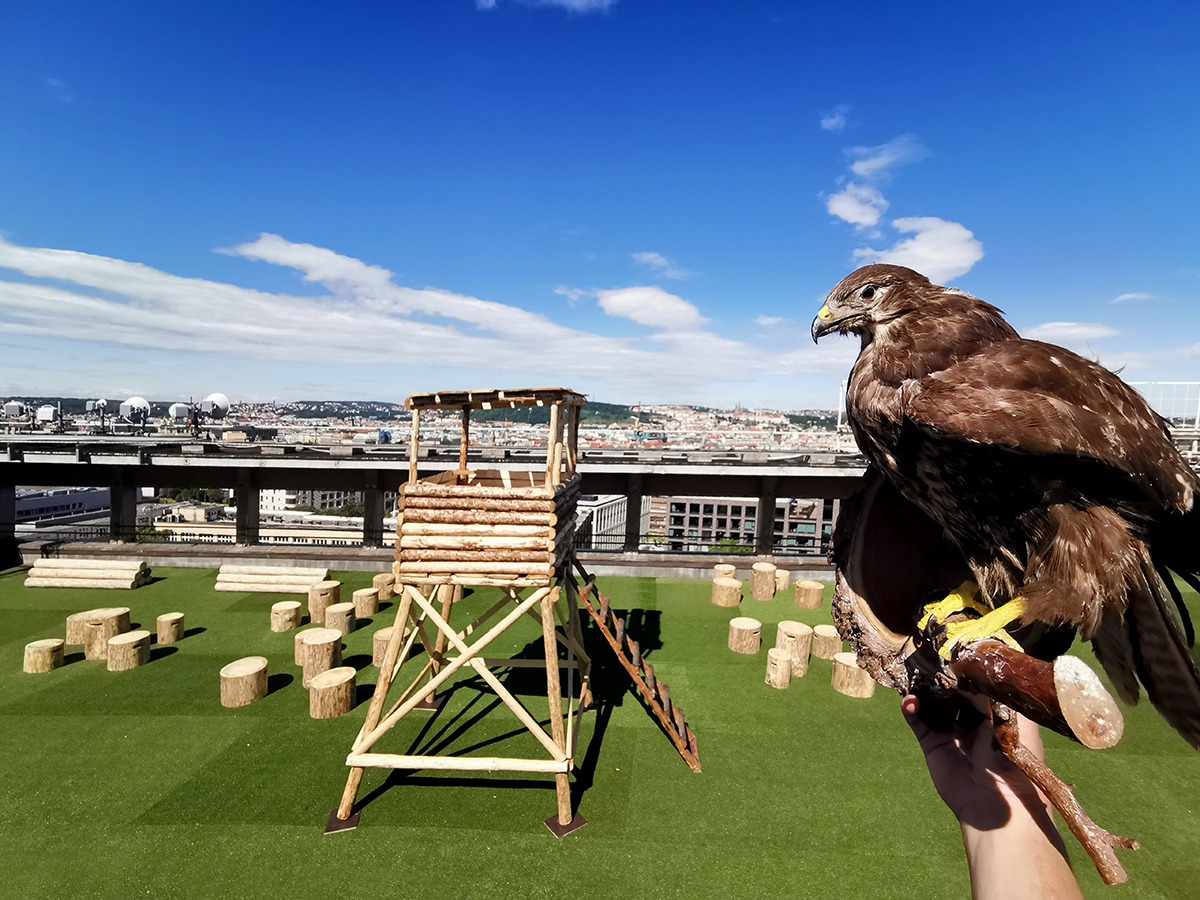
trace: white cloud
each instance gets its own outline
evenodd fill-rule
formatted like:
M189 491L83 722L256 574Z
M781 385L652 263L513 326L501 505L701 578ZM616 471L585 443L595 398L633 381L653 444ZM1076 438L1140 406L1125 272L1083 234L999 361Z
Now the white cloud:
M672 260L664 255L656 252L636 252L631 254L635 261L659 275L670 279L679 280L688 278L692 273L680 266Z
M57 78L47 78L45 84L52 98L62 103L72 103L74 99L74 93L66 82Z
M1130 301L1147 301L1153 299L1155 295L1145 292L1131 292L1121 294L1114 298L1111 302L1115 304Z
M636 287L596 291L600 307L609 315L627 318L640 324L670 332L694 332L708 321L693 304L656 286L640 286Z
M843 347L835 354L804 341L782 353L714 332L696 304L653 285L590 292L562 286L554 292L569 299L594 296L603 311L642 326L630 335L616 337L580 329L527 309L436 288L417 289L395 283L387 269L323 248L268 234L220 252L239 258L294 269L306 282L324 289L315 296L273 293L201 278L185 278L142 264L83 252L20 246L0 238L0 346L0 383L12 394L81 396L108 386L110 397L131 385L146 396L189 395L215 384L232 396L289 399L305 396L365 396L382 390L398 399L407 393L473 385L565 384L600 398L627 398L712 404L753 397L792 397L799 407L834 396L836 380L825 388L795 375L845 372L854 353ZM63 360L50 370L43 365L46 357Z
M845 151L854 161L849 168L858 177L879 180L888 177L894 169L917 162L926 157L929 153L914 135L901 135L881 145L873 147L851 147Z
M784 323L787 321L784 317L779 317L760 315L753 320L757 326L767 328L775 327Z
M566 298L571 305L576 305L583 299L587 297L594 297L596 292L583 289L575 288L571 288L564 286L559 286L554 289L555 294Z
M943 283L966 273L983 257L982 245L967 228L960 224L935 217L907 217L894 220L891 226L901 233L913 233L913 237L902 240L885 249L861 248L854 251L854 257L861 264L883 262L905 266L920 272L934 282Z
M475 0L476 8L482 10L491 10L496 8L497 4L497 0Z
M883 212L888 208L888 202L876 188L856 182L851 182L841 191L829 197L826 204L829 213L860 228L876 226Z
M1025 330L1023 335L1030 339L1055 343L1073 344L1077 345L1089 341L1110 338L1121 334L1118 329L1103 324L1062 321L1044 323Z
M827 112L822 112L820 118L820 127L825 130L833 132L840 132L844 130L847 124L848 118L852 108L849 104L840 104L831 111Z
M606 12L616 4L617 0L520 0L524 5L542 7L558 7L577 14L584 14L594 12Z

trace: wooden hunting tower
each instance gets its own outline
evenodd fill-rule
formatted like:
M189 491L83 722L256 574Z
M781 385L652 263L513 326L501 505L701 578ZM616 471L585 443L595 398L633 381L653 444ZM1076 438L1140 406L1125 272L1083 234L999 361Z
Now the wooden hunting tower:
M395 561L397 616L366 718L346 760L350 772L341 803L330 817L327 832L352 827L358 818L352 811L364 768L373 768L546 773L555 775L558 810L546 823L558 835L584 823L572 814L569 785L580 709L587 701L590 660L584 651L577 588L571 573L576 506L581 484L576 469L580 412L585 396L563 388L531 389L445 392L410 396L405 404L412 412L409 477L400 488ZM541 745L544 754L538 758L398 754L375 752L375 743L411 712L437 708L436 692L464 668L484 681ZM528 407L549 407L546 465L533 471L471 469L468 464L470 410ZM462 412L458 468L419 480L418 445L423 412L436 409ZM548 732L491 670L544 667L549 715ZM540 624L544 654L542 659L486 658L481 652L511 627L528 616ZM470 622L451 622L466 586L498 589L498 600ZM401 669L418 669L408 686L396 691L391 708L384 709ZM425 653L411 654L418 643Z

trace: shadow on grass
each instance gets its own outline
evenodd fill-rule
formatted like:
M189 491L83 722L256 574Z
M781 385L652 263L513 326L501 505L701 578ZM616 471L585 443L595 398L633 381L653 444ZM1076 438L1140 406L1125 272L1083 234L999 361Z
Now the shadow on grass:
M268 675L267 684L267 696L268 696L286 687L296 679L292 674L286 673L277 673Z
M342 659L342 666L351 666L357 671L361 671L372 664L372 656L365 654L356 654Z
M355 622L355 631L370 627L373 623L373 617L356 617Z
M369 701L374 694L375 684L360 684L356 685L351 709L356 708L363 703Z
M156 645L151 649L148 661L153 662L174 654L178 652L178 648L173 645Z
M80 662L86 659L85 653L81 650L64 654L63 666L65 666Z
M207 628L203 626L194 627L185 629L183 636L185 638L190 638L202 634L207 631Z

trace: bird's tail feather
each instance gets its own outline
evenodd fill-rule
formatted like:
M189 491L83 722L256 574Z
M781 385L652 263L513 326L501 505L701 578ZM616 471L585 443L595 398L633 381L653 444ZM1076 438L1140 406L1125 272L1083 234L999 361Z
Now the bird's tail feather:
M1173 584L1162 578L1147 558L1131 584L1123 623L1127 635L1128 657L1150 700L1167 721L1193 746L1200 750L1200 677L1188 638L1176 617L1175 607L1183 602ZM1098 653L1103 665L1109 670L1108 662ZM1124 662L1119 658L1111 658L1114 663Z

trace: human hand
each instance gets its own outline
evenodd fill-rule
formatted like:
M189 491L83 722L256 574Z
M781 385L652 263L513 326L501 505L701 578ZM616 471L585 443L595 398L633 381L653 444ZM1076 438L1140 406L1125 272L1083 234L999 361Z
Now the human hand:
M962 823L984 830L1001 827L1011 818L1013 802L1017 801L1032 815L1048 816L1048 808L1043 798L1025 774L1004 755L1000 748L990 721L988 701L977 695L965 698L982 714L980 718L963 717L947 730L934 730L920 717L921 699L910 693L901 700L901 710L922 749L932 781L940 797ZM1019 717L1020 740L1039 760L1043 758L1044 749L1037 726L1023 717Z

